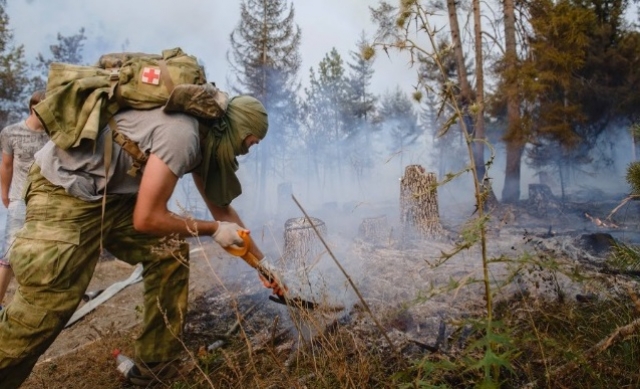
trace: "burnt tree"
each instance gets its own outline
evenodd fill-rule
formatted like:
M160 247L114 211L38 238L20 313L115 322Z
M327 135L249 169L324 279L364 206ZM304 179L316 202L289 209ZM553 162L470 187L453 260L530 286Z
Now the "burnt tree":
M435 173L425 173L425 169L419 165L410 165L405 168L405 173L401 180L400 187L400 209L401 223L405 233L417 232L424 236L433 238L442 236L444 232L440 223L439 214L437 192L437 181Z
M528 209L534 214L542 217L555 216L562 213L562 204L553 194L549 187L544 184L529 184L529 188Z
M308 219L304 217L301 218L292 218L287 220L285 224L284 239L284 259L288 262L293 262L299 265L307 264L311 261L315 262L315 259L319 258L324 249L313 227L314 226L322 236L326 234L326 225L322 220L312 217Z
M386 215L383 215L374 217L364 218L360 224L358 234L361 239L367 242L373 243L377 245L387 245L390 240L390 230Z

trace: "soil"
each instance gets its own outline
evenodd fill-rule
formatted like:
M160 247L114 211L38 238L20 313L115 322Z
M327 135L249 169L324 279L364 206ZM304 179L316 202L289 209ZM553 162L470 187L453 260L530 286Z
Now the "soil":
M450 279L468 280L481 274L478 248L464 251L446 261L441 261L441 253L450 251L458 238L456 234L430 241L404 241L392 233L387 241L370 243L358 240L354 235L330 229L326 240L343 267L398 348L404 350L415 344L437 345L461 328L455 327L460 318L484 311L480 284L471 283L463 288L450 289ZM314 334L296 334L291 325L291 309L268 301L270 291L262 286L255 272L240 259L232 257L210 241L192 243L190 290L190 310L186 319L184 343L188 355L181 372L185 382L197 382L202 374L194 363L222 334L229 333L238 317L248 317L242 324L242 334L254 350L262 347L265 339L275 339L275 334L290 332L289 340ZM116 348L126 355L133 355L132 340L140 329L142 284L138 283L126 288L75 324L64 330L39 361L22 389L52 389L75 388L108 389L129 387L116 369L111 353ZM592 256L576 245L584 244L582 236L588 232L610 232L620 237L619 231L636 234L638 227L629 219L629 225L618 230L605 229L584 217L583 209L555 219L552 225L519 209L505 216L495 225L489 226L489 256L497 257L503 254L517 256L526 253L553 251L558 258L573 266ZM357 297L325 251L307 268L301 264L293 264L292 269L283 271L288 282L301 272L313 276L291 286L305 297L318 301L324 298L345 305L344 315L317 314L314 319L321 329L334 322L354 329L353 333L365 337L364 344L385 343L372 323L367 320ZM504 288L504 294L525 288L532 294L556 293L559 287L574 295L590 292L567 278L554 278L553 286L545 287L546 274L534 271L529 277L513 281ZM99 262L88 291L96 291L129 277L134 268L115 259ZM615 205L607 204L598 209L592 203L588 209L591 215L604 219ZM492 276L497 278L509 274L509 269L496 263ZM432 295L418 303L415 298L425 292L427 284ZM408 301L413 303L401 309L402 304ZM310 294L307 287L320 294Z
M133 355L132 341L140 327L141 319L142 283L138 282L125 288L93 310L77 322L63 330L51 346L39 360L31 375L21 387L25 389L100 388L122 388L127 386L115 367L112 355L114 349L120 349L124 355ZM237 258L231 257L216 245L211 243L192 243L189 300L191 306L200 297L231 272L249 275L253 274L254 283L260 285L259 280L254 271ZM128 279L135 267L116 259L99 261L87 292L102 290L119 281ZM17 285L13 279L4 301L9 303Z

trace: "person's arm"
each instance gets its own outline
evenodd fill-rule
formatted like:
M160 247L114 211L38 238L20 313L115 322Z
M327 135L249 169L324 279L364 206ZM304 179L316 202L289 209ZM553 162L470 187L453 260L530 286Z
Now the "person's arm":
M225 206L219 206L210 201L205 195L204 184L202 177L197 172L192 173L194 182L200 194L213 217L217 220L234 222L242 227L246 228L246 227L238 214L231 205ZM249 251L260 260L264 259L264 255L252 239Z
M8 207L10 202L9 196L9 192L12 180L13 172L13 162L14 158L12 154L2 153L2 160L0 164L0 184L2 196L2 201L5 207Z
M205 195L204 182L201 176L198 173L194 172L192 174L194 182L204 201L213 216L217 220L230 221L246 228L240 217L231 205L225 206L219 206L210 201ZM273 290L273 293L279 296L283 296L286 291L286 288L277 278L271 281L271 282L264 277L258 271L258 275L264 286ZM260 262L266 257L257 246L254 241L250 237L250 246L249 250ZM268 265L263 263L263 266L270 266Z
M188 219L180 216L168 210L167 205L179 179L160 158L151 153L145 168L142 178L136 204L134 209L133 220L134 228L139 231L156 235L167 235L176 233L184 237L193 236L196 230L198 235L213 235L217 230L219 225L218 221L209 221Z

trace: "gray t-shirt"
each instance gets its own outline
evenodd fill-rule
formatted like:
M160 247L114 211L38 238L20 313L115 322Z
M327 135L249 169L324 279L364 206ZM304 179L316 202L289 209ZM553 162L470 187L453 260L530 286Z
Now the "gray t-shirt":
M13 155L13 173L11 183L9 190L9 199L13 201L22 199L22 194L28 171L34 160L34 154L43 147L49 139L48 135L43 131L32 130L23 121L5 127L0 134L0 142L2 149L2 154Z
M160 108L149 110L128 110L114 115L119 131L138 144L141 150L151 153L162 160L177 177L181 177L186 173L191 171L200 164L201 156L197 120L189 115L178 113L167 114ZM67 150L60 149L52 142L48 142L35 157L36 163L40 166L42 175L54 184L64 187L69 194L87 201L101 200L104 191L105 181L104 153L105 149L104 138L111 140L111 131L107 125L100 133L96 142L84 141L78 146ZM141 179L141 171L134 178L126 173L133 165L132 157L114 142L106 194L129 194L138 192Z

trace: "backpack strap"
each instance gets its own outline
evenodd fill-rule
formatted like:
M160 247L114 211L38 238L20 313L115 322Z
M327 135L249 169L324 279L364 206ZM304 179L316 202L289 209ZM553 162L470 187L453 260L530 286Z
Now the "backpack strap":
M137 143L133 141L119 131L115 118L113 116L109 119L108 123L112 133L113 141L119 144L122 148L133 157L133 166L126 172L133 177L135 177L138 171L144 166L148 159L148 155L142 152ZM105 186L102 201L102 210L100 236L100 253L103 249L103 240L104 220L106 211L107 189L107 185L109 178L109 173L111 161L113 153L113 142L109 142L107 138L105 141L104 157L105 177Z
M110 166L113 150L113 144L107 140L105 142L104 158L105 178L105 185L103 194L102 199L101 222L100 235L100 252L102 255L103 249L103 242L104 222L106 210L107 192L107 186L109 178L109 174ZM109 126L112 128L117 125L114 117L109 118Z
M116 122L112 119L108 122L111 128L113 139L124 150L133 158L133 165L127 172L130 176L135 177L140 170L146 163L148 159L148 155L141 150L137 143L119 131ZM170 75L168 68L164 60L159 60L158 65L160 69L160 76L169 94L172 92L175 87ZM111 76L112 86L108 97L114 97L117 102L122 106L122 97L120 93L120 89L117 82L119 69L113 71Z
M158 60L158 62L157 63L160 69L160 76L167 90L170 96L174 88L175 87L166 64L165 60Z
M141 150L137 143L119 131L114 119L110 123L110 125L114 142L120 145L122 149L128 153L133 158L133 165L127 172L130 176L135 177L141 168L145 165L148 160L148 155Z

